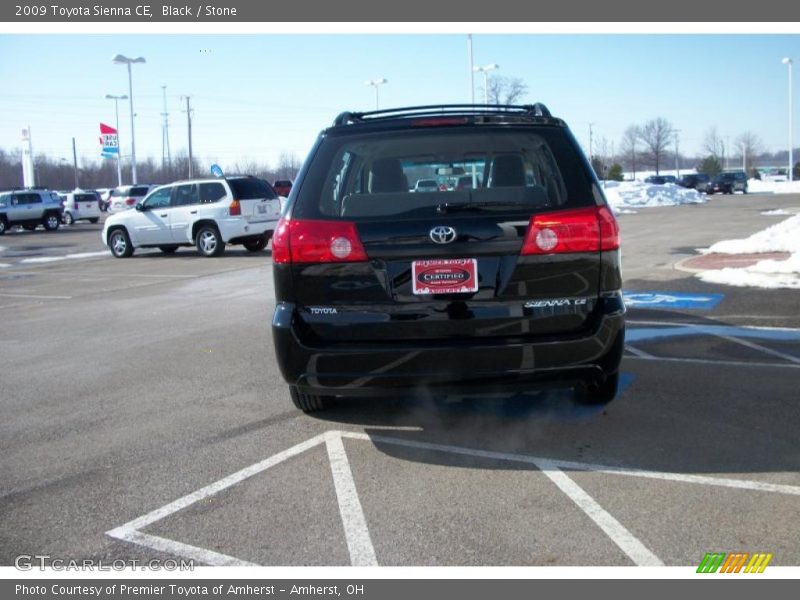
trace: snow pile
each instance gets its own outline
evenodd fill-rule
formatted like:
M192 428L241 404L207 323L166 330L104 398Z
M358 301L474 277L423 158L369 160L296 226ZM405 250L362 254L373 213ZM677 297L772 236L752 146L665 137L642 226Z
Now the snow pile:
M788 260L763 260L751 266L742 268L728 268L702 272L697 275L702 281L743 287L782 288L800 289L800 215L796 215L744 239L736 240L724 240L713 245L705 252L712 252L728 254L743 254L773 252L788 252L792 254Z
M767 216L788 216L794 214L784 209L773 209L775 210L764 211L759 214Z
M800 181L768 181L753 179L748 179L748 193L800 193Z
M636 181L618 182L608 181L604 190L606 198L615 211L619 214L626 208L636 208L658 206L671 206L685 204L695 204L707 202L706 196L693 189L684 188L673 184L665 184L661 185L644 183Z

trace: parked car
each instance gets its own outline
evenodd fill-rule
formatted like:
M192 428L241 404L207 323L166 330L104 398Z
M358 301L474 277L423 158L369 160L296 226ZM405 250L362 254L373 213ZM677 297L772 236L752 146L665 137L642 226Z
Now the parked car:
M682 176L677 182L677 184L683 187L691 189L695 189L700 192L705 192L710 178L709 176L703 173L695 173L693 174L687 174Z
M364 114L345 112L322 132L298 181L293 203L287 207L273 238L273 270L276 300L272 329L278 365L295 406L305 412L322 410L333 397L405 394L422 387L429 393L574 386L578 401L607 403L616 396L624 338L624 305L622 301L618 225L587 160L566 124L541 104L513 107L419 107ZM424 169L439 173L452 172L451 165L483 174L476 187L429 194L409 193L409 174ZM464 147L469 147L469 164L464 159Z
M87 220L91 223L97 223L101 214L98 197L95 192L86 192L77 190L63 195L63 207L62 222L66 225L70 225L79 220Z
M292 181L288 180L276 180L272 186L277 194L284 197L288 197L290 192L292 188Z
M141 200L156 186L148 184L138 184L136 185L128 185L116 187L110 192L108 212L114 213L132 209Z
M130 257L136 248L157 247L167 254L173 253L181 246L195 246L201 255L209 257L222 254L227 244L242 244L248 251L257 252L265 248L281 214L278 196L267 182L254 177L231 177L182 181L156 188L132 210L111 215L105 220L102 239L116 258Z
M645 178L644 182L657 185L663 185L667 183L667 180L665 176L657 175L652 175Z
M747 177L743 171L725 172L717 175L707 184L706 193L711 194L719 193L728 194L733 194L737 191L741 191L742 193L746 194L748 190Z
M416 183L413 191L418 192L439 192L439 186L438 182L434 179L419 179Z
M60 227L63 209L60 196L56 193L48 190L28 188L0 192L0 235L4 234L10 228L18 225L29 231L35 230L40 223L47 231L55 231Z

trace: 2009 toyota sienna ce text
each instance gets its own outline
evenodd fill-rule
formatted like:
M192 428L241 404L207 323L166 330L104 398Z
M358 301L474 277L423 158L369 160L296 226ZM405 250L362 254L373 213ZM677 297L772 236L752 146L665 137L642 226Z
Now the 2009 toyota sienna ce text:
M443 392L538 388L542 386L574 387L579 401L605 403L615 398L624 340L624 310L621 287L618 226L589 165L568 127L540 104L525 106L448 105L341 114L320 136L303 167L272 241L276 303L272 329L278 363L295 405L305 412L321 410L331 397L396 393L420 387ZM446 183L470 176L474 185L450 191L411 191L408 183L424 178Z

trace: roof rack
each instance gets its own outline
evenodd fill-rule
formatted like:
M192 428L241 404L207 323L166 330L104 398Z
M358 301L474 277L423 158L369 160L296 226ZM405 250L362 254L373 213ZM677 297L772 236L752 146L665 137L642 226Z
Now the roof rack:
M431 105L397 108L363 112L344 112L338 115L333 122L333 126L340 126L376 120L410 118L436 116L485 116L508 115L523 117L541 117L548 118L552 117L548 108L541 102L528 105L489 105L467 104Z

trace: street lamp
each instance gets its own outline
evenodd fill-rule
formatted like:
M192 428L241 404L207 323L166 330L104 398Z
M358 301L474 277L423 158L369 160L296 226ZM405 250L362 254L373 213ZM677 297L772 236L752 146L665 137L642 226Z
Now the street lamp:
M119 124L118 101L128 99L128 95L116 95L106 94L104 99L113 99L115 106L116 127L117 133L117 164L118 186L122 186L121 161L121 145L119 139Z
M378 89L380 85L388 83L388 80L384 78L379 78L379 79L364 81L365 85L369 85L375 87L375 92L376 110L379 110L379 93Z
M499 69L499 65L494 63L488 65L482 66L477 66L473 67L473 71L478 72L482 72L484 76L484 90L485 104L488 105L489 103L488 76L488 72Z
M782 59L782 63L788 65L789 81L789 168L788 177L790 182L793 181L793 170L794 166L793 157L793 122L792 118L793 108L792 72L792 66L793 62L791 58L787 57Z
M143 57L139 57L132 59L120 54L118 54L111 58L114 64L126 64L128 69L129 89L130 110L131 124L131 139L132 181L133 185L137 183L135 144L134 121L134 114L132 88L132 83L131 64L147 62Z

